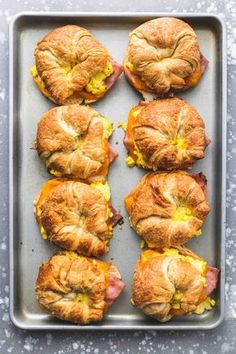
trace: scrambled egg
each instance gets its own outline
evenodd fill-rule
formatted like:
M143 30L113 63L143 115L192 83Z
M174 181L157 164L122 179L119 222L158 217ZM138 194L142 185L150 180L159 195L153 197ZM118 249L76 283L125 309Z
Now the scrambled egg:
M201 229L197 231L194 236L197 236L195 237L201 236L202 232Z
M139 151L137 147L135 147L134 151L133 149L133 154L137 156L136 163L138 165L143 167L144 168L153 169L154 171L157 169L155 169L145 161L145 160L142 153Z
M75 252L71 251L63 251L63 253L64 253L70 257L77 258L81 258L84 257L79 255Z
M181 255L177 249L171 248L164 248L164 252L163 254L171 256L177 258L182 259L190 263L196 268L197 268L200 273L203 274L206 268L207 264L204 260L198 258L194 258L190 256L185 256ZM205 276L204 278L204 283L205 281Z
M178 206L180 207L177 207L173 216L172 215L172 220L175 221L182 222L187 221L191 218L192 214L192 210L187 207L183 206ZM197 231L196 232L194 236L198 237L199 236L202 234L201 229Z
M98 73L91 78L89 82L85 87L87 91L92 93L93 94L100 94L104 93L107 89L107 87L105 83L105 79L110 76L113 72L113 68L111 63L109 61L102 72Z
M132 72L136 71L135 70L134 65L132 63L128 62L126 62L125 64L125 68L126 67Z
M57 177L61 177L62 175L62 173L53 169L51 171L50 169L50 174L55 175Z
M197 314L201 314L206 310L211 310L215 305L215 301L209 297L207 297L207 299L198 305L197 308L197 309L193 312Z
M125 132L127 129L127 122L118 121L118 126L117 124L118 128L122 128Z
M38 74L37 69L35 64L31 69L31 73L34 78L37 76L38 76Z
M134 167L135 166L135 162L133 158L130 156L128 156L125 160L126 164L130 167Z
M174 294L174 295L171 301L172 307L175 309L180 309L180 302L184 295L185 294L180 291L178 289Z
M79 302L84 302L88 301L88 295L83 293L80 293L76 294L76 295L74 299L74 301Z
M187 207L183 206L178 206L175 211L174 215L172 217L173 220L176 221L188 221L192 215L192 214L191 210Z
M140 244L140 248L142 249L145 248L146 244L144 240L142 240Z
M172 145L176 145L177 148L181 150L184 150L186 147L186 141L185 139L180 137L176 137L172 142Z
M109 201L111 197L110 187L109 186L107 182L103 184L104 183L98 182L93 182L95 183L91 183L91 186L99 190L103 195L107 202L108 201Z
M48 238L45 230L43 226L41 226L40 229L41 234L43 239L46 240L48 239L46 238Z
M112 134L114 130L113 127L113 122L109 119L104 116L103 117L104 134L104 138L108 139Z

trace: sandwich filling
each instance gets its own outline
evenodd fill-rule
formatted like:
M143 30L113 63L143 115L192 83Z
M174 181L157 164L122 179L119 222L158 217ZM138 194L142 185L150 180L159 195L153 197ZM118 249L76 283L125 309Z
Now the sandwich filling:
M202 259L203 258L198 257L194 257L187 255L182 255L177 249L173 248L164 248L162 252L155 251L149 250L142 253L141 258L141 262L144 263L150 259L154 257L169 256L176 259L180 259L184 261L189 263L195 267L201 275L201 279L205 289L207 286L207 279L206 277L208 269L207 262ZM194 313L198 314L202 314L206 310L210 310L215 306L215 301L209 297L204 293L200 298L200 302L195 309ZM172 297L171 304L173 311L177 310L176 314L183 314L181 308L181 301L184 296L184 293L178 290L176 290ZM204 298L202 301L202 297Z

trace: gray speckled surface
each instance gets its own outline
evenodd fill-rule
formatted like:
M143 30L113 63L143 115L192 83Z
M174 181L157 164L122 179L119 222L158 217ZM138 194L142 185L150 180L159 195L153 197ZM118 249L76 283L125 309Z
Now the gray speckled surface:
M168 0L131 1L123 0L117 1L113 0L107 1L99 0L95 2L91 0L74 1L70 0L26 0L22 1L0 0L0 182L0 221L1 225L0 250L0 353L56 353L60 354L71 353L156 353L161 351L167 353L187 353L191 354L198 353L236 353L236 268L234 258L236 254L236 243L234 239L236 235L236 164L236 140L235 121L233 117L233 112L236 108L236 11L235 0L220 1L204 0L197 1L193 0ZM27 10L44 11L131 11L196 12L218 13L226 21L228 34L228 123L227 184L226 276L226 285L225 289L226 307L225 320L219 327L211 331L183 332L178 331L174 332L142 331L131 332L94 332L90 333L74 332L46 332L38 331L30 332L17 329L11 324L8 314L8 298L9 292L8 279L8 146L8 23L12 16L18 12Z

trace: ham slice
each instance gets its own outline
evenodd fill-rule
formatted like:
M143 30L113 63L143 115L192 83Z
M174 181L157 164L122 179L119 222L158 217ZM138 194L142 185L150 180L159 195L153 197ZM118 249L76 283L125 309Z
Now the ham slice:
M111 210L113 215L111 219L112 223L112 225L113 227L117 225L117 224L123 220L123 216L112 206L111 205Z
M200 60L201 74L203 75L208 65L209 61L204 57L202 53L200 55Z
M124 283L121 279L120 273L118 272L117 268L113 265L112 264L110 268L109 281L109 285L107 290L106 299L106 301L109 308L112 304L119 296L124 289L126 285Z
M211 141L205 134L205 141L207 147L211 142Z
M109 142L109 160L110 164L117 158L119 154L118 153Z
M143 106L147 106L149 103L149 102L141 100L139 101L139 105Z
M131 71L125 66L124 67L124 71L125 75L129 81L134 87L135 85L135 78Z
M115 83L123 71L123 66L118 63L114 60L112 60L113 72L105 81L106 84L108 89L110 89Z
M208 266L207 268L208 268L206 276L206 285L205 292L207 296L211 294L214 289L216 288L219 276L219 269L212 267Z
M129 133L125 132L125 136L124 137L123 142L127 150L129 151L129 139L128 134Z
M200 186L204 192L206 199L208 195L207 190L207 180L205 176L205 175L201 172L197 174L191 173L193 174L190 174Z

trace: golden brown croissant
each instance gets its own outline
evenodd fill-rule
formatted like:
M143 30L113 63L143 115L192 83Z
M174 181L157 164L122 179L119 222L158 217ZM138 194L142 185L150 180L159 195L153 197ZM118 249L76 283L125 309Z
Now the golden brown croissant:
M167 321L174 316L183 315L194 312L200 314L206 310L210 310L215 304L214 300L208 297L216 287L219 273L218 269L208 266L204 260L185 247L180 247L179 249L173 248L166 248L161 251L148 250L142 253L136 266L132 286L132 297L131 301L133 305L141 309L145 314L163 322Z
M42 116L37 129L36 148L40 157L44 162L49 172L57 177L78 178L89 181L93 179L104 181L108 172L109 164L119 155L107 141L113 132L112 121L103 116L90 107L75 104L71 105L58 107L51 109Z
M46 182L35 202L35 213L40 229L43 238L48 240L68 250L74 251L87 256L101 256L109 250L108 243L112 235L112 228L122 217L117 220L117 216L110 203L110 190L108 184L104 184L97 182L89 185L76 181L54 179Z
M151 102L147 104L140 104L132 108L129 115L126 133L124 143L129 153L129 157L125 160L129 166L137 165L146 168L155 170L166 170L191 168L196 160L204 158L204 151L209 142L205 135L205 126L203 121L196 109L183 100L178 98L166 98Z
M87 258L72 252L63 251L57 253L53 256L45 263L41 265L36 283L36 294L40 307L45 311L57 318L79 324L87 324L91 322L102 320L104 314L120 294L125 286L121 279L120 274L115 266L104 262L94 258Z
M191 175L180 171L165 173L150 173L144 176L134 189L125 199L125 205L130 217L130 224L134 229L145 241L150 248L156 248L169 247L186 243L193 237L201 234L201 228L206 217L210 210L207 199L206 192L206 180L203 174L195 175Z
M77 103L83 102L88 103L96 101L102 97L114 84L123 70L122 66L113 60L104 46L97 40L93 36L87 29L74 25L67 25L56 29L49 33L38 43L34 53L35 57L35 65L32 69L32 75L41 92L52 101L58 104Z
M173 93L173 92L185 90L196 85L200 79L208 63L206 59L201 55L197 37L192 28L185 22L176 18L164 17L151 20L141 25L131 32L126 57L124 63L124 71L127 78L134 87L143 94L144 98L150 100L151 96L155 97L159 97Z

